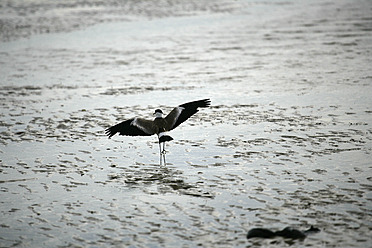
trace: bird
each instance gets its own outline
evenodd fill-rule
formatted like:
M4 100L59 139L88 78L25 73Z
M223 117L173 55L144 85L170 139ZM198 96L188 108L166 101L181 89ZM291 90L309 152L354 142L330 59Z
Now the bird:
M106 129L105 132L109 139L117 133L120 135L129 136L150 136L155 134L158 136L160 155L160 164L162 155L164 156L164 164L165 162L165 142L168 142L174 139L167 133L174 129L184 122L199 111L198 108L204 108L209 107L211 102L210 99L203 99L182 104L176 107L167 115L163 118L164 112L160 109L156 109L153 114L156 117L152 120L148 120L143 118L137 117L132 118L119 123ZM162 151L161 144L163 144L163 149Z

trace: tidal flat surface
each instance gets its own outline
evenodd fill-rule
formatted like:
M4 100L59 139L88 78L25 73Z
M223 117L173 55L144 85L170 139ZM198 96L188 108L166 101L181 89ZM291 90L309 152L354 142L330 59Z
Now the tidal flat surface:
M65 5L41 1L6 1L1 5L0 82L0 247L311 247L368 247L372 241L372 27L372 2L351 0L327 1L166 1L89 2L70 1ZM157 137L133 137L115 136L109 141L104 133L104 129L123 120L137 116L152 118L153 109L160 108L166 113L179 104L209 97L213 106L202 110L169 134L175 139L167 145L167 166L159 166ZM288 225L303 231L312 225L322 230L302 240L269 239L245 239L248 230L257 226L279 231Z

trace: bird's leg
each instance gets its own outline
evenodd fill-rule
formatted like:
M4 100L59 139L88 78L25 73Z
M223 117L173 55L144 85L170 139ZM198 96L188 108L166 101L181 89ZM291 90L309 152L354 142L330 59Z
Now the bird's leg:
M166 155L165 146L166 142L164 142L163 145L163 155L164 165L166 165Z
M165 142L161 142L163 143L163 148L162 150L161 144L159 141L159 145L160 159L160 164L161 166L163 161L164 161L164 165L166 165L166 161L165 157L166 153L165 148Z
M162 155L161 144L159 141L159 148L160 162L160 167L162 164Z
M160 152L161 154L165 154L166 153L165 148L165 142L161 142L163 143L163 148L161 148L161 143L159 143Z

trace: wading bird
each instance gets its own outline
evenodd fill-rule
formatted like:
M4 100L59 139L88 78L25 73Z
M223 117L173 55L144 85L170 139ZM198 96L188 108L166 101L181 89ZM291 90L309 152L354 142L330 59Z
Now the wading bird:
M106 130L106 134L110 138L117 133L120 135L133 136L149 136L157 134L159 139L160 161L160 165L162 162L162 157L163 155L165 165L165 143L174 139L166 133L172 130L178 126L200 110L197 108L204 108L210 106L210 99L204 99L200 100L186 103L174 108L164 119L163 117L163 113L161 109L156 109L154 113L156 119L150 120L136 117L122 122L111 127ZM163 150L161 145L163 142Z

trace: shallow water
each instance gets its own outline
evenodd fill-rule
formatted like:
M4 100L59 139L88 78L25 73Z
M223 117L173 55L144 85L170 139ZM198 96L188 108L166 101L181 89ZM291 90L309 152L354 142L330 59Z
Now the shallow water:
M247 1L204 3L198 1L191 7L182 1L175 1L160 12L143 11L143 5L134 3L125 11L110 3L84 12L79 1L72 1L68 9L82 19L77 27L73 18L61 24L44 18L50 29L49 33L40 31L37 25L30 25L25 39L15 30L8 32L10 41L0 43L0 138L0 209L1 213L0 246L35 247L85 247L89 246L140 247L275 247L366 247L371 243L372 211L371 199L372 105L371 43L372 5L369 1L312 1L308 3L267 1L263 2ZM213 106L201 111L170 134L175 140L167 145L167 166L159 166L158 144L155 137L131 137L115 136L109 141L104 134L104 129L122 120L136 116L152 118L153 109L162 108L165 113L178 104L209 97ZM312 224L322 231L301 241L246 239L246 232L255 226L278 230L288 225L305 231ZM26 15L11 15L23 22L38 15L31 11L34 1L23 7ZM55 20L60 20L61 6L47 5ZM123 11L120 19L103 17L119 15ZM94 16L92 23L86 19L86 15ZM155 3L147 2L150 9ZM10 6L3 10L14 11Z

